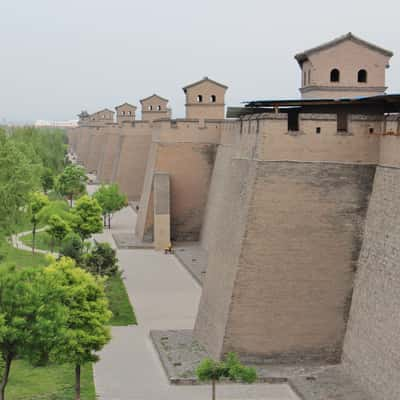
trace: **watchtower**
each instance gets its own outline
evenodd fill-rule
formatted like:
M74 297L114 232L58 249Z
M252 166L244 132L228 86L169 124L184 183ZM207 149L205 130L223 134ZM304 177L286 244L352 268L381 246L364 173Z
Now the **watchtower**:
M357 37L352 32L331 41L298 54L294 57L298 62L302 72L302 82L300 90L303 98L345 98L380 95L384 94L386 90L385 70L389 67L389 61L393 53Z
M135 121L135 115L137 107L128 103L124 103L115 107L117 116L117 123L120 123L131 122Z
M156 94L152 94L154 95L148 97L141 100L140 101L142 108L142 120L147 121L153 121L157 119L166 118L170 118L170 110L167 105L168 105L168 100Z
M224 119L225 115L225 94L228 87L206 77L201 80L186 86L183 89L186 96L186 119Z

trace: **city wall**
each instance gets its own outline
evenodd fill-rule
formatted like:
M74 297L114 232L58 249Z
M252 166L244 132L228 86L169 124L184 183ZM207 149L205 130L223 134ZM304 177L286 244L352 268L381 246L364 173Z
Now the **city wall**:
M152 133L150 124L145 121L136 121L132 123L114 124L106 124L102 126L82 126L74 130L69 133L71 145L78 157L78 159L85 167L90 172L96 173L98 181L102 183L110 183L114 182L118 183L122 191L128 196L129 200L139 201L142 190L148 154L150 148Z
M137 237L142 240L152 240L154 229L153 189L154 173L167 173L170 177L171 231L171 239L176 240L198 240L203 219L214 161L216 147L220 140L221 121L175 120L161 120L154 122L153 137L148 160L142 195L140 202L136 230Z
M380 161L376 173L373 190L369 206L363 244L357 270L353 298L343 354L344 366L354 379L371 394L371 398L390 400L397 400L400 392L400 384L398 377L400 354L400 296L400 271L399 267L400 251L400 158L400 136L381 136ZM389 121L386 132L398 133L398 120Z
M369 132L379 132L383 123L380 116L350 115L348 133L337 132L336 115L300 114L299 131L288 131L287 114L263 114L240 121L225 124L212 178L201 238L201 244L208 252L208 267L194 333L216 358L230 351L236 351L244 358L261 361L297 362L314 361L336 362L340 360L342 347L351 300L353 278L362 239L363 224L374 177L375 165L379 157L379 136Z

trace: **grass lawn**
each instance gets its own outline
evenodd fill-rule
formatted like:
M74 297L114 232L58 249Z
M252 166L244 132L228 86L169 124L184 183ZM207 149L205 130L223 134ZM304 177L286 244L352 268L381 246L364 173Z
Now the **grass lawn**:
M33 367L25 361L19 360L12 363L10 380L6 390L6 396L7 400L70 400L74 398L74 366L68 364L59 366L57 365L51 365L44 367ZM95 400L96 396L93 378L92 364L88 364L82 367L81 388L82 391L81 396L81 400Z
M122 278L118 276L116 276L108 279L106 283L106 293L109 300L110 309L113 314L113 316L110 322L112 326L124 326L128 325L137 324L137 321L131 304Z
M34 254L34 255L30 252L22 250L17 249L8 244L3 246L2 250L2 254L4 254L4 260L2 262L13 265L23 268L28 267L43 266L47 265L46 256L43 254Z
M51 249L51 238L50 236L46 231L36 232L36 248L42 250L50 251ZM28 246L32 247L32 235L31 233L24 236L20 237L21 242ZM54 247L54 252L58 252L60 248L60 245L56 243Z

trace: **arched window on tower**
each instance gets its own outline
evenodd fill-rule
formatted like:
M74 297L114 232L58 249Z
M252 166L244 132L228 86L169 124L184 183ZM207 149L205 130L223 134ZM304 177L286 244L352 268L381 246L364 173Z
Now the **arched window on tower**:
M216 103L216 95L211 95L210 98L210 102L212 103Z
M330 81L333 82L339 82L340 80L340 72L339 70L335 68L336 69L332 69L330 75Z
M358 82L361 83L366 83L367 81L367 71L364 69L362 69L358 71Z
M304 71L303 76L303 86L306 86L307 82L307 76L306 71Z
M198 95L197 97L197 101L198 103L202 103L203 101L203 96L202 95Z
M157 107L157 111L161 111L161 107L159 104Z
M152 111L153 110L153 106L151 105L149 105L148 108L149 111Z

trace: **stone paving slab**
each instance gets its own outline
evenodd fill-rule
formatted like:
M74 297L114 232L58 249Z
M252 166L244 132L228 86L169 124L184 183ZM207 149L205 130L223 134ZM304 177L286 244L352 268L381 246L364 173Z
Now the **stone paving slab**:
M331 366L321 371L315 373L309 376L297 376L291 377L289 381L290 385L294 391L301 399L308 400L374 400L369 396L359 387L352 381L341 365L336 366Z
M133 233L113 233L112 236L118 249L152 249L154 248L153 243L148 243L140 241Z
M292 365L259 364L253 365L257 370L259 383L281 384L288 383L296 394L302 399L307 400L370 400L362 390L353 383L340 365L325 365L315 364L290 366ZM195 375L195 370L200 362L208 355L204 347L193 338L193 330L152 330L150 335L166 374L171 384L182 385L200 385Z
M174 244L175 255L181 263L190 273L199 285L202 286L205 278L207 266L207 257L208 259L207 251L202 248L198 242L178 242Z

